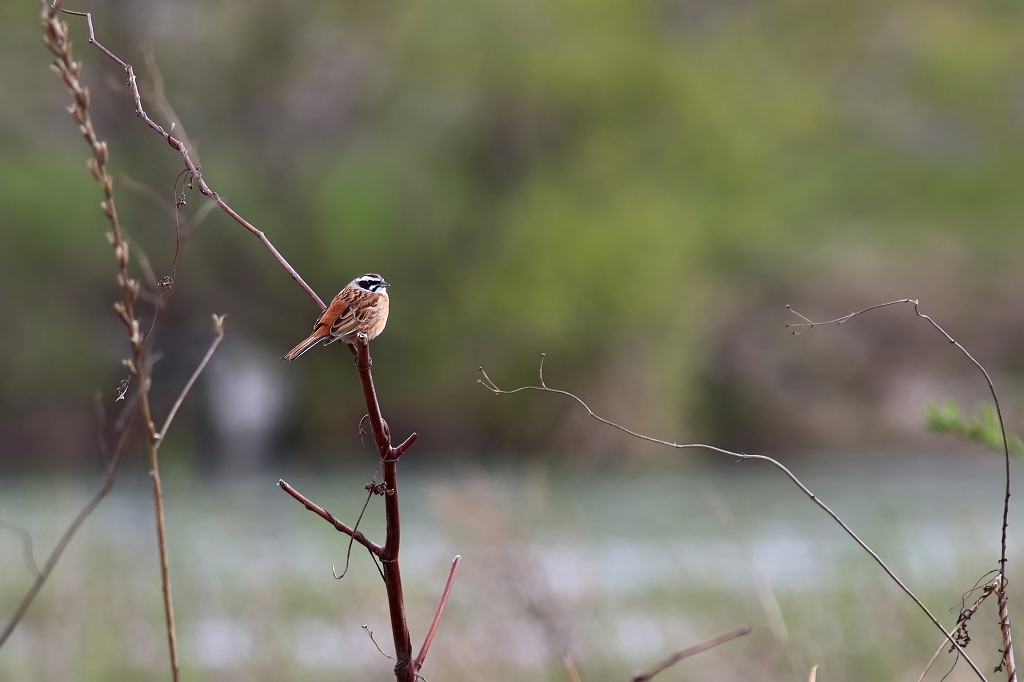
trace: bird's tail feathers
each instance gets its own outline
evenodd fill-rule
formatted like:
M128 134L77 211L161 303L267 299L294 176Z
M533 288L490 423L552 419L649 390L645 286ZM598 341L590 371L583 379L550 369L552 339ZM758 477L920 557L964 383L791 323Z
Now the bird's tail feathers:
M312 348L329 335L314 333L282 357L283 360L292 361L296 359L303 354Z

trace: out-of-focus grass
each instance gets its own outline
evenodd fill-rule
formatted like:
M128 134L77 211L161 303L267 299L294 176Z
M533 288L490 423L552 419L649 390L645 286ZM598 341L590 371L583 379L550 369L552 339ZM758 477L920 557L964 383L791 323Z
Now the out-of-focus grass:
M915 680L941 639L923 616L835 526L773 471L738 464L724 471L678 476L569 476L542 471L513 477L477 472L403 476L403 564L409 621L418 648L454 553L465 558L424 674L431 680L563 680L557 653L565 646L585 680L622 680L666 654L747 622L753 634L676 666L664 680L793 680L819 663L819 680ZM344 564L345 539L274 487L274 475L214 484L190 478L167 481L172 568L185 680L388 679L392 663L379 655L360 626L367 624L385 651L392 650L384 591L366 552L353 551L351 572L341 581L332 580L330 567ZM152 515L146 480L125 478L79 536L23 624L0 655L0 680L130 680L160 676L166 664ZM810 472L807 481L879 551L947 624L953 621L961 594L995 564L1001 501L997 460L950 461L899 458ZM22 480L3 484L1 512L32 530L40 557L89 488L83 481ZM353 519L361 503L361 477L292 478L296 487L344 518ZM16 535L0 534L0 607L6 616L29 581ZM970 651L984 669L998 661L994 608L985 606L972 625ZM363 526L374 535L381 526L380 510L371 510ZM783 618L772 626L768 615L774 598ZM1011 542L1011 568L1020 554L1018 542ZM950 679L971 679L963 665Z

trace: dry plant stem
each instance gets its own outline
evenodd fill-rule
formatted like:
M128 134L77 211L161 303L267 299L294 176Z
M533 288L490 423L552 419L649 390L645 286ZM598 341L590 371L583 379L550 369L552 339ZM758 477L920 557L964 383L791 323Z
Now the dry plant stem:
M916 316L925 320L951 344L955 346L978 370L984 377L995 406L1004 447L1005 475L1005 486L1000 549L999 574L1005 576L1007 557L1007 545L1010 492L1010 454L1007 435L1000 401L990 375L982 364L956 340L929 316L920 311L919 300L907 298L875 305L826 322L814 322L788 306L785 306L805 322L786 325L790 327L800 328L794 335L803 334L817 326L840 325L855 317L874 310L902 304L912 304ZM1012 648L1011 627L1007 608L1000 608L1000 625L1003 638L1005 671L1008 675L1008 682L1016 682ZM1000 603L1005 607L1005 595Z
M0 633L0 648L5 643L26 613L53 570L72 539L79 528L108 493L112 489L120 463L134 432L137 419L137 413L130 418L126 427L121 433L111 458L107 464L104 478L99 488L87 502L61 536L43 566L38 572L31 586Z
M571 657L568 653L563 653L561 657L562 662L570 679L570 682L582 682L582 681Z
M982 593L970 608L962 612L959 617L956 625L952 630L954 634L968 621L973 617L981 605L997 588L1001 581L1001 576L997 576L993 581L984 586ZM925 677L932 667L939 656L946 647L947 643L943 640L919 677L917 682L923 682Z
M461 555L456 555L453 560L449 575L435 614L430 625L419 654L417 656L413 664L413 672L417 677L424 662L437 629L451 591L461 559Z
M131 377L136 380L138 407L142 420L153 488L161 569L161 579L172 679L177 682L180 678L170 579L162 485L159 471L158 454L162 433L155 429L149 398L151 379L146 352L146 339L140 332L140 325L135 316L134 306L139 297L140 283L128 274L129 246L121 230L112 193L113 182L107 171L108 151L107 144L97 139L88 113L89 93L79 82L81 63L72 59L67 26L57 18L61 10L58 0L49 8L42 2L41 20L46 30L44 41L56 57L52 68L65 81L74 101L69 111L94 154L88 164L90 172L101 185L105 197L100 206L111 226L108 239L113 247L118 266L115 280L121 292L121 300L114 304L115 311L127 330L132 357L123 361ZM193 376L165 424L167 426L194 380ZM130 66L128 71L137 103L141 107ZM222 320L215 317L215 331L219 328ZM93 43L91 17L87 16ZM116 60L112 53L97 44L107 54ZM208 356L199 368L205 367ZM214 341L213 348L219 343L219 338Z
M141 97L132 65L124 61L96 40L91 13L85 12L77 12L61 9L65 13L86 18L88 27L90 44L94 45L112 60L125 70L136 108L136 115L144 121L146 125L164 138L182 157L184 164L197 180L201 193L211 199L228 215L258 238L287 272L319 306L321 310L326 309L326 304L302 278L270 241L263 232L247 221L226 203L206 183L199 168L191 158L186 144L166 131L147 114L141 102ZM52 13L58 9L59 2L54 4Z
M1007 583L1006 579L1000 575L1000 580L996 590L998 598L998 605L1000 621L1004 644L1002 668L1007 675L1009 682L1015 682L1016 678L1015 662L1014 660L1010 630L1008 611L1008 598L1006 589Z
M813 502L830 516L863 550L867 552L884 571L918 606L954 647L958 650L980 679L986 680L984 674L952 636L916 595L906 586L877 554L829 507L805 486L788 468L778 461L765 455L740 453L700 443L681 444L660 439L638 433L598 415L579 397L567 391L549 388L546 384L543 374L544 355L542 355L539 373L540 386L524 386L510 390L500 389L490 378L482 368L479 369L484 378L478 382L496 395L505 395L531 390L561 395L572 399L585 409L590 417L602 423L641 440L677 449L701 449L733 457L740 461L757 460L767 462L781 471Z
M723 634L705 642L677 652L648 671L637 675L632 678L632 682L647 682L660 673L684 659L700 653L739 637L749 634L751 630L750 626L745 626Z
M818 665L813 665L809 672L808 682L816 682L816 676Z

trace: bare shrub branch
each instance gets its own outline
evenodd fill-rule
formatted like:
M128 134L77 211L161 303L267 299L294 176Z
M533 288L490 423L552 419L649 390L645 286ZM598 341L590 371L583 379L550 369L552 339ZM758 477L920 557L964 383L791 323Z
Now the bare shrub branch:
M371 372L372 362L366 337L360 333L355 346L347 346L354 355L367 410L367 416L380 459L384 480L382 489L385 506L385 542L383 546L374 543L359 531L345 524L301 494L283 480L279 481L279 486L306 507L363 546L380 559L389 605L389 611L396 654L395 674L398 682L414 682L419 674L412 656L412 646L405 613L404 596L399 563L401 528L398 492L397 464L400 457L418 438L414 432L398 447L392 445L390 431L382 415ZM435 622L421 653L424 657L437 622ZM442 604L434 618L438 620L450 587L449 583L442 599ZM454 568L449 579L454 580Z
M264 233L246 220L226 203L220 196L209 187L203 177L200 167L193 161L187 144L166 131L149 116L143 107L134 68L96 40L91 13L60 9L58 0L50 11L54 13L58 9L68 14L86 18L89 34L89 43L95 46L107 56L125 70L134 101L137 116L143 120L147 126L163 137L173 149L179 152L187 169L195 178L203 195L208 197L233 219L258 238L287 272L319 306L321 310L326 309L326 304L303 279L269 240Z
M433 639L450 594L461 559L461 555L456 555L453 560L449 575L437 608L420 651L413 664L414 674L418 675L419 671L422 667Z
M364 546L375 555L381 556L383 552L383 547L372 541L361 532L345 524L328 511L319 506L300 493L288 483L282 479L277 482L279 487L305 506L306 509L316 514L333 525L335 529L347 535Z
M24 616L55 567L65 550L80 527L102 500L112 489L118 468L134 432L138 415L137 407L130 407L131 414L124 429L121 433L111 457L107 463L104 478L100 486L75 517L63 533L30 587L0 633L0 649L4 645Z
M919 300L907 298L875 305L826 322L815 322L794 310L789 305L785 306L804 321L786 326L798 328L793 335L799 335L819 326L840 325L857 316L886 307L904 304L911 304L917 317L926 321L951 344L955 346L977 369L985 379L995 407L1005 460L1005 487L1001 534L999 566L998 572L1002 577L1006 574L1009 507L1011 493L1010 444L1005 425L1001 404L991 377L983 365L931 317L920 311ZM1003 641L1003 662L994 672L1006 671L1009 682L1015 682L1016 678L1010 623L1004 586L1000 591L1000 625Z
M479 370L484 378L477 381L497 396L508 395L524 391L537 391L565 396L579 404L593 419L641 440L677 449L696 449L705 450L729 456L739 461L756 460L767 462L781 471L813 502L830 516L864 551L868 553L883 570L917 605L953 646L961 653L980 679L985 680L984 674L927 607L923 603L888 566L875 551L868 546L839 516L818 497L813 493L784 465L775 459L765 455L740 453L713 446L698 443L682 444L652 437L638 433L598 415L581 398L567 391L548 387L544 379L543 372L545 355L542 355L539 372L540 386L523 386L509 390L500 389L490 378L481 366Z
M645 672L636 675L632 678L632 682L647 682L657 675L680 661L742 636L748 635L751 631L751 626L744 626L721 635L689 648L676 652L662 662Z

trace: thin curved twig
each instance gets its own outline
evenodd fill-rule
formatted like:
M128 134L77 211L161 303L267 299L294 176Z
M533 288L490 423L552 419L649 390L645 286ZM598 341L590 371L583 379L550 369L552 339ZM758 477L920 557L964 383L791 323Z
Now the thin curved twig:
M31 533L23 527L7 520L0 516L0 528L5 528L18 535L21 540L23 561L28 569L32 574L34 578L38 578L40 574L38 566L35 560L33 548L33 541Z
M837 514L814 494L786 467L780 462L766 455L742 453L700 443L682 444L644 435L602 417L595 413L581 398L567 391L548 387L543 376L544 355L542 354L539 373L540 386L524 386L510 390L500 389L486 373L482 367L478 369L485 378L477 379L479 383L496 395L505 395L531 390L560 395L570 398L586 410L589 416L600 422L641 440L677 449L696 449L714 452L736 458L738 461L757 460L767 462L781 471L812 501L832 518L862 549L868 553L885 572L917 605L953 646L957 648L981 680L986 680L984 674L921 600L906 586L873 549L864 542Z

